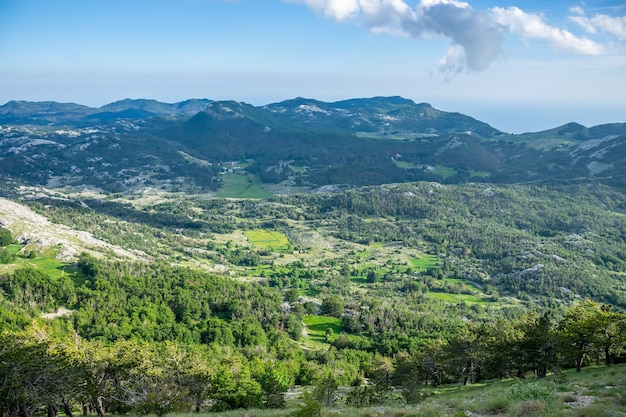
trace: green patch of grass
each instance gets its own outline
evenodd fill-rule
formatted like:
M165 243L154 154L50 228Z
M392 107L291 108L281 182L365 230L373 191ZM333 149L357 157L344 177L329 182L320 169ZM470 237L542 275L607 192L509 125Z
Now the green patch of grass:
M429 268L434 267L438 265L439 261L437 257L433 255L426 255L416 258L412 258L409 260L410 264L413 268L423 269L425 270Z
M271 194L266 190L261 187L260 182L256 176L245 174L242 172L223 174L223 187L215 194L219 197L228 198L242 198L259 199L268 198Z
M415 138L421 135L411 132L395 132L391 133L385 132L357 132L356 136L363 139L383 140L398 141L411 141L417 139Z
M10 254L11 253L13 255L17 255L19 251L23 248L23 245L10 245L6 247Z
M285 252L291 250L291 245L287 237L284 233L277 231L271 231L260 229L244 231L244 234L252 245L264 248L265 249L281 252Z
M485 304L489 302L479 296L471 294L455 294L440 292L436 292L432 291L428 293L430 297L436 299L454 304L465 303L472 303Z
M474 289L478 291L482 290L474 285L476 284L474 284L469 282L461 279L451 278L446 278L443 280L447 283L450 283L458 285L464 285L468 288L470 289Z
M456 174L457 170L453 168L442 165L436 165L433 170L432 173L441 177L445 179Z
M306 166L298 166L289 164L289 168L294 172L297 173L302 173L306 172L309 168Z
M357 284L366 284L367 282L366 277L364 276L351 276L350 279L351 282L353 282Z
M326 340L326 332L329 327L333 330L334 335L338 335L344 331L341 319L333 317L310 315L306 315L303 319L309 338L322 342Z
M31 267L39 270L47 274L52 279L58 279L66 275L73 275L74 271L70 266L54 258L48 257L38 257L33 259L19 259L17 264L23 267Z
M52 280L56 280L64 276L68 276L73 279L76 279L77 274L75 269L70 265L62 262L51 256L42 256L34 258L24 258L17 256L13 264L5 265L0 265L0 272L5 273L11 273L17 269L24 268L31 268L36 269L48 275Z
M487 177L491 175L491 173L487 171L482 171L470 170L470 176L473 177L479 177L483 178Z
M413 163L404 161L394 160L393 162L397 167L405 169L414 169L418 167Z

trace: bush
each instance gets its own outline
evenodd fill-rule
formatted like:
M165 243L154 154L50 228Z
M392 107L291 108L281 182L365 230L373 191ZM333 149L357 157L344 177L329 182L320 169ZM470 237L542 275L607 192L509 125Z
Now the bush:
M543 401L539 400L527 400L518 404L512 415L522 417L537 417L543 415L547 415L548 408L547 404Z
M0 226L0 246L5 246L9 245L14 242L13 241L13 237L11 233L8 229L2 228Z
M315 399L306 391L303 398L304 403L300 405L298 410L295 411L290 414L291 417L322 417L322 406L320 402Z
M522 400L533 400L548 399L553 397L556 388L555 388L554 384L548 383L543 383L535 382L525 383L518 379L510 388L510 394L512 398Z
M1 249L0 247L0 264L9 264L14 262L15 258L15 256L6 248L2 247Z
M498 395L492 397L487 400L485 405L484 410L490 414L502 414L506 413L510 410L511 406L511 398L506 395Z

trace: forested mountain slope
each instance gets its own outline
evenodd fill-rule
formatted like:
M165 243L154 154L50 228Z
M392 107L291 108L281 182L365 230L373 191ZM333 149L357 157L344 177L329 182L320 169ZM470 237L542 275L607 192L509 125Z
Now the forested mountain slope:
M493 415L507 411L523 416L510 401L541 400L542 415L571 415L545 378L562 379L564 370L626 362L626 156L624 123L589 128L573 123L543 132L510 136L470 117L397 97L377 97L328 103L300 98L260 107L231 101L192 100L172 105L148 100L124 100L96 109L74 104L12 102L0 107L0 339L0 417L85 412L98 414L155 413L285 407L286 392L311 391L300 407L290 404L293 416L318 415L338 402L347 407L415 407L445 384L463 385L514 376L545 379L539 385L512 385L507 400L472 406L470 411L451 404L432 415ZM616 395L606 394L609 411L626 412L619 400L625 381L614 379Z
M60 186L91 185L111 191L122 191L145 186L155 186L170 190L182 186L191 191L222 189L233 161L262 185L281 184L283 189L296 186L300 190L311 190L327 185L358 186L422 180L450 183L479 182L512 183L535 181L581 182L588 181L624 188L625 126L619 123L588 128L574 123L542 132L510 136L466 115L440 111L427 104L396 97L377 97L329 103L300 98L260 107L232 101L190 100L172 105L151 100L124 100L96 109L74 104L13 102L0 106L0 149L4 155L0 162L0 172L4 179L26 182L32 185Z

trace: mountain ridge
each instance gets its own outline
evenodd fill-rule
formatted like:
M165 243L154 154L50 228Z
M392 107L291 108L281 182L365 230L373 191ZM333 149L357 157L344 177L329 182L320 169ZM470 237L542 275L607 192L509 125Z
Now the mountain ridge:
M193 99L171 104L145 99L124 99L96 109L73 103L11 101L0 108L0 179L24 181L29 184L66 186L87 184L114 190L151 185L170 186L174 183L184 183L214 191L225 186L232 161L241 161L244 173L264 185L283 184L289 189L310 190L329 185L359 186L398 182L431 181L446 183L475 182L516 183L543 181L592 181L626 188L626 122L587 127L573 122L546 131L514 135L505 133L467 115L439 110L428 104L394 96L349 99L329 103L301 97L261 106L230 100Z

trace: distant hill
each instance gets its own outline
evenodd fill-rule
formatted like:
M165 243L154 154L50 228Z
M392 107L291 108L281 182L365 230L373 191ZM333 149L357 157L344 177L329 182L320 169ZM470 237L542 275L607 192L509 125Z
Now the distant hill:
M233 162L239 160L242 171L261 184L282 184L284 189L313 190L328 185L347 187L422 180L446 183L479 182L508 183L531 182L596 182L626 188L626 124L618 123L589 127L571 123L545 131L515 135L505 133L466 115L438 110L426 103L419 103L400 97L357 98L329 103L300 97L264 106L253 106L242 102L195 99L172 104L142 99L126 99L95 108L69 103L12 101L0 107L0 175L6 180L51 186L90 185L112 190L149 186L172 187L175 183L214 191L221 188Z
M178 117L183 116L190 116L204 109L212 101L207 99L193 99L171 104L159 102L155 100L133 99L125 99L97 108L90 107L73 103L60 103L49 101L43 102L11 101L0 107L0 123L64 124L84 124L85 121L100 120L129 119L144 119L156 116Z

